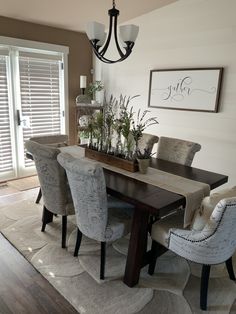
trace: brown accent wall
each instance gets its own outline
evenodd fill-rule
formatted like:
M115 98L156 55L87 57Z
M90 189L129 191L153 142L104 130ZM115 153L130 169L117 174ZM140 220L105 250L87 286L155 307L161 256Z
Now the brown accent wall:
M67 46L69 47L68 66L69 101L69 131L70 143L72 144L76 142L76 134L77 136L75 101L76 96L80 93L79 80L80 75L87 75L88 81L92 80L90 72L92 65L92 50L88 40L86 34L78 32L61 29L38 24L31 23L0 16L0 36L12 37L17 38L42 42Z

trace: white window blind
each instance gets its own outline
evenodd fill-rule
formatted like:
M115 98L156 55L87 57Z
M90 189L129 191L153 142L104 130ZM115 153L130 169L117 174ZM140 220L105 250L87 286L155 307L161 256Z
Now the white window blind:
M7 69L7 56L0 54L0 175L3 173L9 172L13 170L12 151L11 135L10 128L9 102L8 88Z
M61 102L61 61L53 58L43 58L27 56L21 56L20 54L19 61L20 89L22 119L25 115L29 122L29 126L23 128L23 136L24 142L30 138L30 137L37 136L62 133L61 126L61 117L62 113ZM32 162L29 160L25 159L25 166L31 166Z

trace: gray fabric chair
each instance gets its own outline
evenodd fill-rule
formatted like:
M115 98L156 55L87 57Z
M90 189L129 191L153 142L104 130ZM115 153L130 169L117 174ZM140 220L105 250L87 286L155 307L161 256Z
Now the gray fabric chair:
M161 136L159 139L157 153L157 158L184 165L189 166L191 166L194 157L196 152L200 151L201 147L201 145L193 142L175 138L165 137Z
M44 202L42 224L42 230L40 231L45 231L46 224L52 222L53 218L53 214L62 215L62 247L65 248L66 244L67 216L73 214L74 214L74 208L70 190L66 177L65 171L60 165L57 160L57 156L60 152L60 150L56 148L40 144L30 140L25 142L25 146L28 151L32 155L35 162L37 172L40 184L42 191L43 200Z
M219 264L225 262L230 279L235 281L235 277L232 262L232 255L234 254L236 247L236 197L232 197L230 198L225 198L218 202L208 220L202 230L189 230L183 229L183 213L179 212L174 215L171 215L156 222L152 227L152 231L151 236L153 240L151 252L152 261L149 265L149 274L152 275L154 271L157 257L161 251L165 248L169 249L178 255L190 261L202 264L202 269L200 295L200 306L202 310L207 310L207 302L208 284L211 265Z
M38 143L47 145L55 147L67 146L68 144L68 135L58 134L59 135L54 135L36 136L28 139ZM42 196L42 192L40 187L38 195L36 199L36 200L37 205L40 201ZM33 160L33 158L31 154L28 153L30 152L26 152L26 157L32 160Z
M56 134L58 135L52 135L38 136L32 137L28 140L31 140L40 144L51 145L55 147L59 147L68 145L68 135L60 134Z
M100 279L104 279L105 271L105 262L106 242L114 241L124 236L129 232L130 228L131 217L124 211L122 209L108 208L105 178L102 167L96 163L88 161L84 159L77 159L66 153L62 153L58 155L58 162L63 166L66 171L71 191L74 204L78 230L74 256L78 256L82 235L83 234L90 238L101 242L101 254L100 275Z
M176 163L188 166L191 166L194 157L196 152L200 151L201 147L201 145L193 142L175 138L165 137L161 136L159 139L157 151L157 158ZM154 216L150 216L150 220L149 229L151 229L152 224L159 218ZM175 214L176 209L172 210Z
M159 138L160 137L151 134L145 133L143 133L142 136L138 142L138 148L139 148L141 152L145 150L143 149L147 149L148 151L152 151L154 144L158 142Z

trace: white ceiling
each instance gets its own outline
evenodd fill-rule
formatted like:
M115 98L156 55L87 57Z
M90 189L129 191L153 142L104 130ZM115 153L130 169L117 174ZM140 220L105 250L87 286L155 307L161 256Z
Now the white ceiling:
M0 15L26 21L77 31L85 31L86 22L95 20L104 24L108 25L108 16L107 12L112 6L112 0L0 0ZM178 0L116 0L116 8L120 10L119 23L124 22L131 19L176 1Z

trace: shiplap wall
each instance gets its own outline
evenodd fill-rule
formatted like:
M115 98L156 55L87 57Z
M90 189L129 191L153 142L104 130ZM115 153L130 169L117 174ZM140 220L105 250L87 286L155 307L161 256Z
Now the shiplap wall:
M195 157L193 166L229 175L229 181L228 186L236 185L236 63L236 21L235 17L236 7L236 0L181 0L175 3L132 20L131 23L140 25L140 32L132 55L125 61L112 65L102 64L96 61L96 76L104 81L108 93L117 96L121 93L125 95L142 95L133 103L136 111L140 108L147 109L149 81L149 74L151 69L193 67L209 67L220 66L224 67L224 74L219 113L190 112L186 111L155 109L151 109L150 115L158 117L159 125L151 127L148 131L154 134L182 138L198 142L202 145L202 149Z

